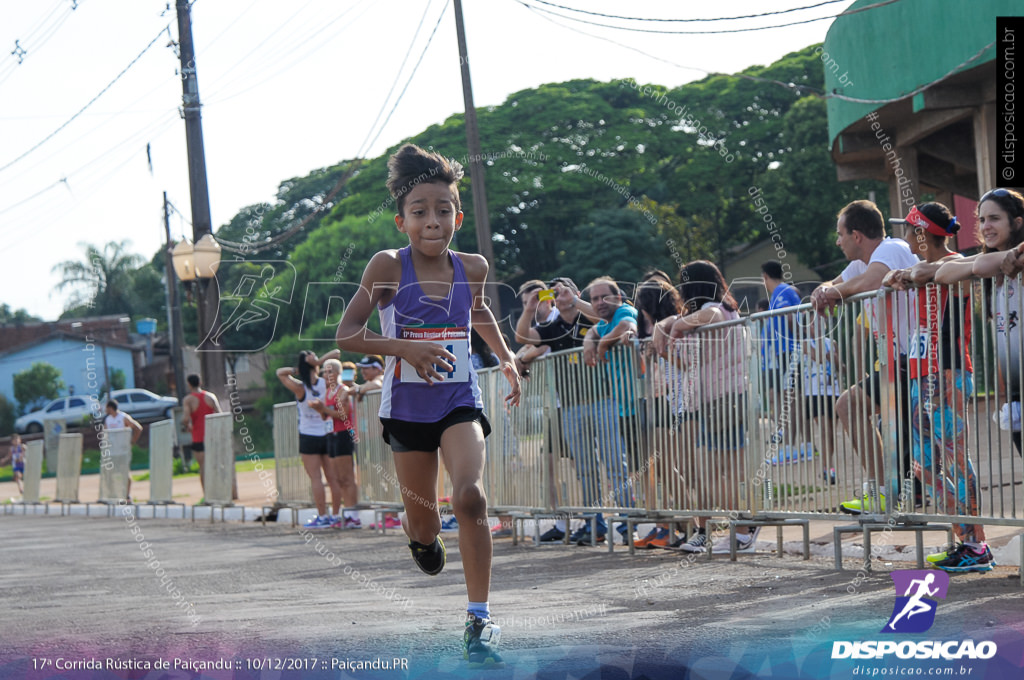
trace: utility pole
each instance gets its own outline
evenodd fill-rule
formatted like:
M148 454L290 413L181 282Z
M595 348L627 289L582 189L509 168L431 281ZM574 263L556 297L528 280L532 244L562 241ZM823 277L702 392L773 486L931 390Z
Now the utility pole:
M191 26L189 0L176 0L179 39L183 103L189 170L193 242L198 242L201 237L212 232L212 225L202 129L198 83ZM223 354L209 339L212 330L220 326L219 299L219 287L213 278L197 278L196 283L198 294L197 305L199 313L198 326L200 363L204 386L222 398L226 397L225 387L226 379Z
M461 0L454 0L454 5L464 99L466 136L478 250L486 259L489 267L486 287L487 295L490 299L490 307L499 325L503 318L498 288L495 282L495 265L492 239L486 195L484 172L477 120L473 98Z
M181 363L181 349L183 345L181 313L177 290L177 282L172 257L173 247L170 234L169 219L169 208L166 190L163 195L164 222L166 239L165 260L166 291L171 360L175 381L175 394L180 402L186 394Z

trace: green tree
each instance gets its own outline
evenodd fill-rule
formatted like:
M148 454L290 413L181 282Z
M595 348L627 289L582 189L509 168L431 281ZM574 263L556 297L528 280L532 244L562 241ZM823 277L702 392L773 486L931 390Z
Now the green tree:
M65 309L80 308L86 304L90 309L91 314L100 315L132 312L134 273L145 261L141 256L127 251L130 242L126 240L119 242L109 242L101 249L92 244L82 243L85 254L84 260L66 260L54 266L53 271L62 277L56 287L58 291L72 291Z
M108 391L125 389L126 385L126 377L124 371L119 368L110 368L110 390L107 390L106 385L103 386L102 391L109 393Z
M12 310L8 304L2 303L0 306L0 324L12 324L38 322L43 320L32 315L25 309Z
M48 401L57 398L65 388L60 370L46 362L34 362L30 368L13 376L14 395L18 403L18 410L23 414L40 407Z
M14 405L2 394L0 394L0 432L6 433L10 433L14 431L14 422L16 418L16 413Z

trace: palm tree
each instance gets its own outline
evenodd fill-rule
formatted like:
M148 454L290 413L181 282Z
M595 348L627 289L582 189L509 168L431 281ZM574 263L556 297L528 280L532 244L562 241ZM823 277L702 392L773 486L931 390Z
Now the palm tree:
M53 267L53 271L62 275L62 280L55 286L58 291L72 290L64 309L68 310L86 305L92 314L98 315L122 313L132 313L133 285L136 270L146 262L142 256L127 252L130 241L124 240L120 242L109 242L103 246L102 251L92 244L80 243L85 252L85 260L67 260L59 263Z

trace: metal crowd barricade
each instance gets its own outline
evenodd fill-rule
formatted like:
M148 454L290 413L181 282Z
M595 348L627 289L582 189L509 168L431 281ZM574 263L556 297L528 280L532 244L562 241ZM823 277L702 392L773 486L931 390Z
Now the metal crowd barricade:
M81 473L83 446L83 435L79 433L63 434L59 436L58 444L56 492L53 502L61 504L61 515L71 505L80 503L79 498L79 485ZM47 515L49 507L47 502Z
M545 373L524 382L520 406L507 408L505 400L510 388L504 375L497 367L476 372L484 405L492 430L487 440L487 457L483 482L489 511L500 514L542 511L547 509L545 490L549 484L544 437L545 424L543 402L547 386Z
M234 492L234 456L232 436L234 419L230 412L205 415L204 445L205 453L203 479L205 506L211 506L210 523L214 520L213 509L218 506L221 510L221 518L223 522L225 507L234 506L233 500ZM192 506L192 521L195 521L195 510L197 506ZM244 506L241 513L244 522Z
M290 509L292 527L297 526L299 509L311 507L313 503L311 483L304 467L299 449L298 419L297 402L274 404L273 419L273 430L275 469L277 496L274 507ZM271 508L264 506L262 517L265 518Z
M185 504L174 502L172 493L173 473L173 463L177 420L163 420L149 425L149 467L150 475L149 498L145 505L152 505L154 517L156 516L156 506L165 506L165 517L168 516L170 505L180 505L182 510L182 520L185 516Z
M392 452L382 438L380 422L378 416L380 405L381 391L367 392L356 406L356 421L359 440L356 452L356 470L361 498L360 505L366 505L374 510L376 530L380 533L386 533L385 518L387 513L400 512L404 507L400 484L397 478Z
M23 492L20 500L10 505L4 505L5 515L7 511L9 506L13 515L14 505L21 505L25 514L29 505L35 506L42 504L40 499L44 440L34 440L25 443L25 468L23 476Z
M105 430L106 438L105 442L101 440L100 482L98 502L106 506L108 517L114 506L127 501L130 475L131 447L131 440L132 430L128 428ZM87 516L89 513L89 504L86 508Z

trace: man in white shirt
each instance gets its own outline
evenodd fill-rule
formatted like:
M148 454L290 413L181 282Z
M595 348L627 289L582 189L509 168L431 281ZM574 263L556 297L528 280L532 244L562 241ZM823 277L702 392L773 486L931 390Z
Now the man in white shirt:
M919 260L904 240L886 237L882 214L874 203L864 200L850 202L839 212L836 226L837 244L850 263L842 273L831 282L825 282L813 291L811 301L817 311L833 307L847 297L880 289L885 275L891 270L913 266ZM850 514L885 512L885 489L882 456L882 437L875 424L875 416L881 406L881 372L876 368L870 370L869 377L846 390L836 403L836 412L865 468L868 480L876 480L880 490L879 509L868 497L869 481L863 483L863 497L842 503L839 509ZM883 324L888 326L886 335L892 347L879 349L888 353L888 363L900 366L898 383L897 412L904 414L909 403L905 362L899 360L906 357L909 322L916 307L909 291L889 297L890 312L885 319L879 318L877 304L872 301L865 302L861 324L868 327L877 338Z
M119 410L119 403L111 398L106 405L106 415L104 419L104 429L107 431L117 429L126 429L130 428L132 432L131 445L135 445L141 436L143 429L140 423L126 413ZM127 499L130 503L131 478L129 474L127 481L126 491Z

